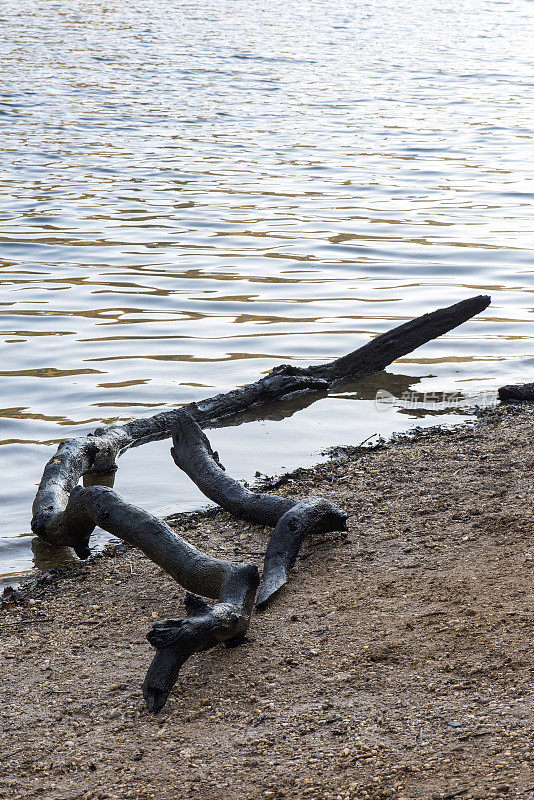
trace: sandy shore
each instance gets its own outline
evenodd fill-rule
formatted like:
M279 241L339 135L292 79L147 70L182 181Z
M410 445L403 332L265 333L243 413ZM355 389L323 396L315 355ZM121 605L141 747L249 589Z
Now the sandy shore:
M486 415L471 428L401 439L373 452L356 451L340 460L292 474L276 491L295 497L316 493L332 499L350 514L348 535L331 535L306 544L291 582L271 608L253 619L249 643L232 650L217 649L191 658L164 711L157 718L146 713L139 688L152 655L145 636L154 619L182 614L183 591L147 559L132 550L94 560L70 576L41 582L25 597L6 602L0 615L2 712L0 797L55 800L147 798L204 800L278 798L340 799L401 798L534 798L532 679L532 589L534 573L533 521L534 407L501 409ZM199 547L217 555L260 563L268 531L238 522L222 511L177 523L177 529Z

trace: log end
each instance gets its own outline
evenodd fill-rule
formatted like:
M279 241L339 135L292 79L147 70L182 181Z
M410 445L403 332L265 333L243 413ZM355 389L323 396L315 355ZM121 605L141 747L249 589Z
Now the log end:
M44 510L36 513L31 520L31 529L33 533L46 543L52 546L72 547L78 557L82 560L86 560L91 554L89 546L90 537L95 525L81 515L77 524L73 525L71 521L66 519L66 514L59 514L53 510Z
M256 604L256 609L260 611L264 610L270 601L274 596L287 582L288 577L286 569L282 566L275 572L270 572L266 581L262 584Z
M165 705L169 695L178 678L179 670L182 665L177 658L173 648L166 648L157 652L152 662L142 685L142 691L146 706L148 711L155 714L159 713Z
M498 389L498 396L501 401L506 402L514 402L512 401L526 402L534 400L534 383L527 383L529 384L515 385L506 385Z
M48 535L48 530L52 515L52 512L44 511L39 511L32 517L31 524L31 529L33 533L44 541L50 544L52 543Z

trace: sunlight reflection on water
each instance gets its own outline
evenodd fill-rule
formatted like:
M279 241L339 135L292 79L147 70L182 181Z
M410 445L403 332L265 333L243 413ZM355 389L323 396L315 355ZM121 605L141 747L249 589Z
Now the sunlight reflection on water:
M483 316L389 368L420 390L486 391L508 381L532 380L534 367L531 327L534 284L532 258L532 5L518 0L414 3L373 0L346 8L330 0L304 3L198 2L98 2L6 0L2 7L0 110L3 202L0 211L0 349L4 406L0 411L3 523L0 574L19 574L31 567L29 522L32 494L56 441L91 430L96 424L149 414L246 383L280 362L317 363L346 352L404 319L483 291L492 294L493 304ZM283 422L260 421L213 433L218 447L239 478L313 462L323 446L355 442L413 424L414 415L400 408L379 416L363 390L325 399ZM200 499L172 466L165 441L130 452L122 461L117 487L159 514L196 505ZM442 419L459 419L452 409ZM430 413L417 422L433 423Z

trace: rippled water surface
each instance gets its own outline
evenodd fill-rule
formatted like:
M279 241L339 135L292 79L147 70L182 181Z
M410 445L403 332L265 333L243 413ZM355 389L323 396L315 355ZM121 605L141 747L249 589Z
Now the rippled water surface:
M423 312L481 292L491 292L494 304L479 318L396 363L385 375L319 401L280 421L260 420L210 433L230 471L242 478L313 462L321 448L436 420L435 407L375 409L375 390L477 394L511 381L534 379L532 217L534 3L473 0L256 2L36 0L5 0L1 5L0 75L0 181L1 495L0 572L6 580L32 569L30 507L35 485L58 441L91 430L97 424L143 416L249 382L281 361L305 364L324 361L364 343L371 336ZM157 514L194 507L202 501L171 462L166 441L131 450L122 459L116 487ZM458 420L458 412L444 402L439 421Z

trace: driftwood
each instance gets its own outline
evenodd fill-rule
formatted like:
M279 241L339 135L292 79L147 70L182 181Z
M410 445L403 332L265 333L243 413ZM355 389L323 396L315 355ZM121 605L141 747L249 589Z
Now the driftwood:
M498 389L498 396L500 400L505 402L512 401L521 401L525 402L530 401L534 401L534 383L526 383L528 384L516 385L507 385Z
M275 527L265 555L263 583L257 605L264 606L286 581L304 537L310 533L345 529L346 514L320 497L298 502L270 495L252 493L227 476L200 428L233 418L255 406L265 408L299 392L323 392L341 381L357 379L381 370L391 362L458 325L486 308L491 298L478 296L412 320L378 337L357 350L330 363L304 368L282 365L253 384L187 406L181 411L170 411L122 425L98 428L91 434L61 443L54 457L46 465L33 506L32 530L47 543L71 546L82 559L89 555L89 539L96 525L139 548L191 593L186 598L186 617L157 623L147 637L157 650L142 687L148 709L158 712L163 706L183 664L192 653L210 648L223 641L230 647L242 641L248 628L260 577L255 565L237 564L203 555L154 516L122 500L112 488L95 485L78 487L79 477L113 472L117 456L133 445L173 435L173 458L209 497L241 518ZM212 607L196 595L217 599Z
M357 379L381 370L398 358L412 351L426 342L449 331L485 309L490 303L490 297L481 295L419 317L377 337L359 349L330 363L303 368L284 365L278 367L255 383L184 407L202 428L215 422L234 417L255 404L268 406L296 392L325 391L339 381ZM72 519L64 515L69 496L83 474L90 472L105 472L115 469L116 457L132 445L169 436L175 417L175 411L168 411L145 419L132 421L123 425L97 428L93 433L61 443L55 455L46 466L33 505L32 531L48 543L73 546L80 557L87 557L89 539L93 529L90 520L80 517L72 529Z
M79 486L72 491L65 513L74 528L75 520L82 517L128 543L140 549L151 559L188 591L215 599L220 597L223 585L243 567L248 565L237 564L205 555L175 533L166 523L140 508L126 502L111 488L98 486L84 487Z

